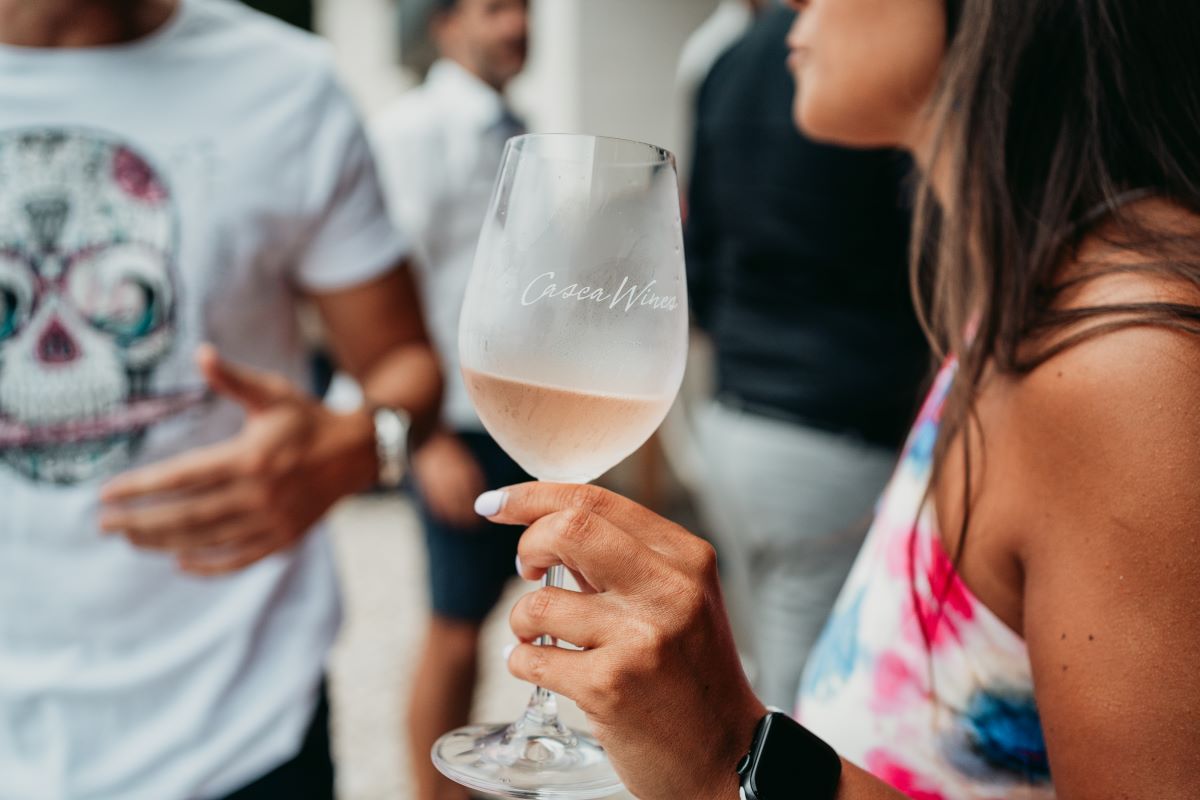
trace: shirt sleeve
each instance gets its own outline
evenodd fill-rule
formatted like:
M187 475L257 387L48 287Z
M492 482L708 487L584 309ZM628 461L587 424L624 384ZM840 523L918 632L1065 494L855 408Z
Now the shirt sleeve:
M310 171L305 184L304 215L308 223L306 241L295 262L294 277L303 289L317 292L332 291L366 283L388 272L410 253L409 241L394 225L387 212L374 159L359 115L349 97L331 74L314 113L320 120L311 142Z

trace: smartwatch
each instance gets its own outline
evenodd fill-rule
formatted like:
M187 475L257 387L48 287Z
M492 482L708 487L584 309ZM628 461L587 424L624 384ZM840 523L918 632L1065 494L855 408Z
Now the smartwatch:
M801 789L806 800L836 800L842 768L841 759L830 746L782 712L771 712L758 723L749 751L736 766L741 788L740 800L789 800L798 797Z

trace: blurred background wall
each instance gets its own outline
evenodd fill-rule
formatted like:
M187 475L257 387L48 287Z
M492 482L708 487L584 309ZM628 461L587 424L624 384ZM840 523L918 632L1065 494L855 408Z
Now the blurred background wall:
M637 139L676 149L685 135L676 122L675 70L686 37L714 10L718 0L532 0L532 47L529 68L513 88L514 105L526 116L532 130L551 132L583 132ZM368 116L417 80L419 76L401 66L400 30L396 0L317 0L315 27L334 42L344 79ZM256 0L261 6L270 0Z

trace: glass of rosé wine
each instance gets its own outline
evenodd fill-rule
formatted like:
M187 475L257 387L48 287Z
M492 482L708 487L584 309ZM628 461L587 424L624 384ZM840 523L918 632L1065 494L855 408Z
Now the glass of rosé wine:
M589 483L637 450L658 428L673 402L683 377L688 335L688 315L677 174L673 155L660 147L619 139L567 134L521 136L508 141L462 308L459 343L461 369L470 395L484 427L516 462L539 480L563 483ZM608 797L622 786L596 739L561 724L553 694L537 687L523 717L513 724L471 726L447 734L434 746L433 761L446 776L474 790L506 797L569 800ZM563 566L551 568L543 584L562 587ZM556 641L543 636L540 646L558 646Z

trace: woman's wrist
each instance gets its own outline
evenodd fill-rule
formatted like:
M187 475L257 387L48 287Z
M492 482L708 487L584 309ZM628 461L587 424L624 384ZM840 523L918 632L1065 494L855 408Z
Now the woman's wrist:
M738 704L738 711L722 731L714 749L709 777L705 784L705 793L697 795L704 800L739 800L740 778L737 773L737 764L749 751L758 724L768 712L765 706L751 694L746 700Z

